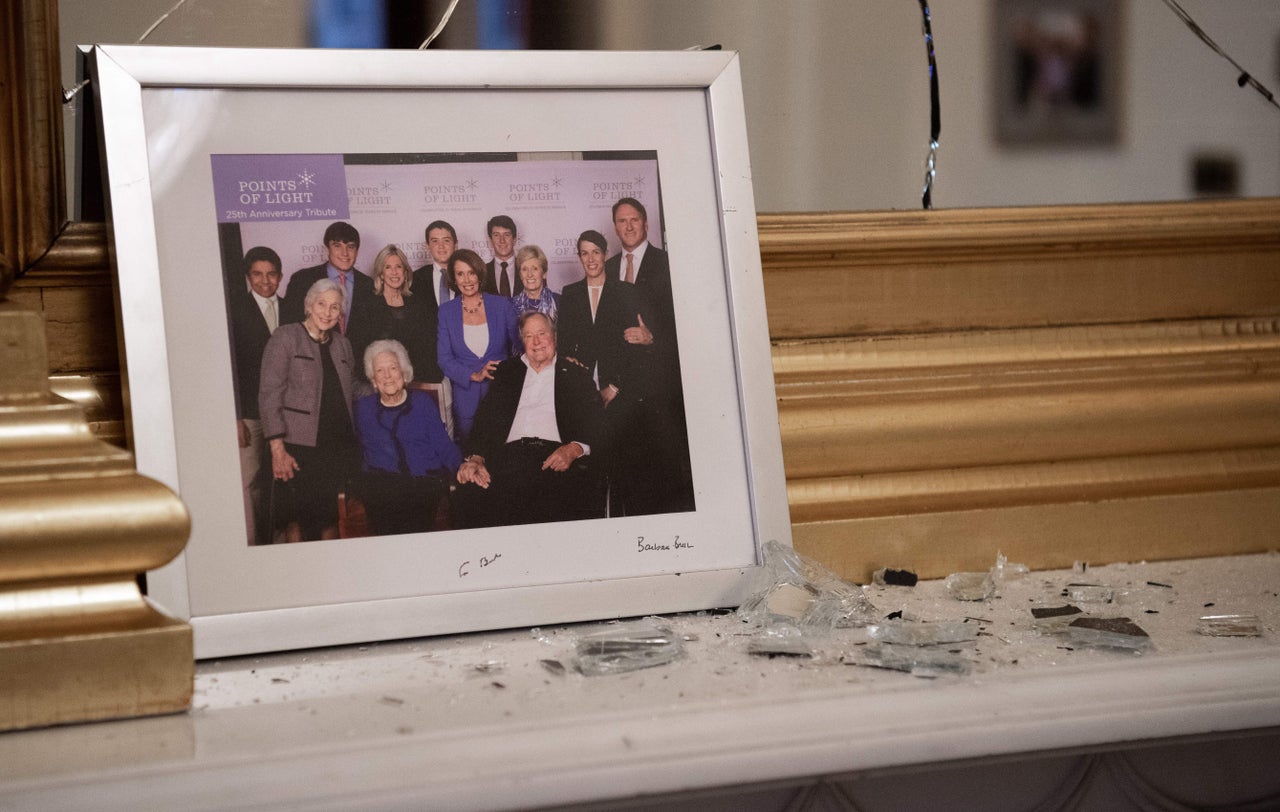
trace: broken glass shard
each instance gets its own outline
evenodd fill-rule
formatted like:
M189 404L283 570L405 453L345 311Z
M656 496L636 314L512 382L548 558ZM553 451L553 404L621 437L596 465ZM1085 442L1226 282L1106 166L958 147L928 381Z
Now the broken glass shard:
M762 628L778 623L795 625L817 631L865 625L877 621L881 614L865 596L862 588L844 581L819 564L774 541L764 544L763 584L738 610L739 618Z
M582 637L576 645L575 665L582 674L592 676L622 673L669 663L682 655L684 650L682 638L665 625L647 619L627 624L620 624Z
M995 583L989 572L960 572L949 575L944 582L948 593L957 600L966 601L980 601L991 597L995 592Z
M1199 634L1211 636L1228 636L1257 637L1262 635L1262 628L1257 615L1253 614L1231 614L1229 615L1217 615L1201 616L1196 627Z
M920 677L930 678L948 675L967 675L972 669L972 662L962 655L943 649L878 643L861 649L845 658L847 664L901 671Z
M901 621L887 621L867 628L870 637L884 643L902 645L922 646L968 642L976 639L979 628L976 624L954 621L925 621L921 622Z
M1066 631L1069 641L1082 646L1088 646L1118 648L1144 652L1151 647L1151 639L1143 629L1126 617L1099 618L1091 617L1082 617L1074 620L1068 625Z
M1072 601L1096 603L1112 603L1114 599L1114 588L1096 584L1070 583L1063 591L1062 595Z

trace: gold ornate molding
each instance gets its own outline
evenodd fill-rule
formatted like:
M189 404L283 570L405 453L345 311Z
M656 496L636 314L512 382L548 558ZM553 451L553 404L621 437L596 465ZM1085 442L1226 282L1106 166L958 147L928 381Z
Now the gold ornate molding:
M0 730L177 711L190 706L194 674L191 627L158 612L140 592L136 575L169 562L183 548L190 527L186 509L171 491L136 473L130 454L93 436L81 405L88 406L99 428L113 425L117 399L85 391L110 380L116 345L105 250L105 230L99 225L64 227L56 16L54 0L13 0L0 10L0 58L4 63L2 91L5 115L0 116L0 399L0 698ZM45 329L58 347L54 368L90 373L61 381L63 389L77 396L78 404L51 394Z
M1280 315L1280 278L1273 272L1280 243L1280 200L1258 200L902 212L761 215L759 224L771 337L779 339L1133 322L1225 316Z
M0 116L0 299L4 298L11 282L51 246L65 219L65 186L62 159L62 138L56 3L43 0L12 0L0 9L0 42L5 80L0 85L4 114Z
M760 225L782 433L796 545L851 578L866 579L877 566L911 566L927 577L989 566L998 548L1035 566L1067 566L1077 559L1107 561L1260 551L1276 545L1270 532L1280 509L1280 200L1007 210L761 216Z

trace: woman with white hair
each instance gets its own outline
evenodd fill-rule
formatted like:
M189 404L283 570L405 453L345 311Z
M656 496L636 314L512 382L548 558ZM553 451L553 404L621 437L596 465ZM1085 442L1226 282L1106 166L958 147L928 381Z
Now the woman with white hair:
M274 481L272 501L273 529L283 528L286 542L338 538L337 498L352 470L355 451L351 406L354 381L354 359L350 343L338 328L345 292L337 282L324 277L310 286L303 301L304 321L281 325L271 336L264 349L259 386L259 410L264 434L270 449Z
M364 353L364 372L376 392L356 400L355 420L363 455L363 471L359 490L372 530L379 535L422 532L431 529L437 509L462 461L460 450L447 434L438 406L426 391L405 389L413 377L413 367L405 347L396 340L380 340L372 342Z

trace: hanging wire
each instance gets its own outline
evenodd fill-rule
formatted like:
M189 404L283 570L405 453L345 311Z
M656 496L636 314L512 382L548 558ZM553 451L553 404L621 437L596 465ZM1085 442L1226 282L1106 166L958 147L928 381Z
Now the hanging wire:
M419 47L418 50L425 50L442 32L448 23L455 9L458 4L459 0L451 0L441 19L434 30L429 34Z
M1247 84L1252 87L1258 92L1272 105L1280 109L1280 104L1276 100L1273 94L1218 45L1191 17L1175 0L1163 0L1166 6L1200 39L1213 51L1228 61L1240 72L1237 81L1237 85L1242 88Z
M149 36L166 20L183 5L188 1L186 0L178 0L170 9L148 27L138 39L135 44L140 44Z
M940 108L939 85L934 43L931 28L931 15L927 0L919 0L922 14L924 35L927 53L930 84L930 106L931 118L929 152L927 157L925 178L922 196L922 207L927 210L932 208L932 189L936 173L936 157L939 146L940 125Z
M152 23L134 43L139 45L149 36L166 20L183 5L189 0L178 0L171 8ZM69 104L90 83L90 79L86 78L70 88L62 90L62 96L63 104Z

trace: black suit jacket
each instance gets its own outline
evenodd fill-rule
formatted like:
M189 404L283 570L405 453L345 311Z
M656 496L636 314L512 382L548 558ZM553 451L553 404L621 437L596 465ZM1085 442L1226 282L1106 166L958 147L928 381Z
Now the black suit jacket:
M601 453L604 440L603 407L589 373L558 355L555 361L555 401L557 425L561 444L576 441L590 445L592 457ZM512 358L504 361L497 367L488 392L477 409L473 428L465 444L465 454L479 454L490 462L504 448L516 414L528 368L521 358Z
M280 324L299 322L305 319L304 302L307 292L314 283L327 276L327 264L322 264L294 272L289 279L281 308ZM351 332L353 326L359 322L361 311L366 309L369 302L374 296L372 279L353 267L352 272L354 276L352 301L347 322L347 335Z
M239 285L232 289L228 305L228 314L231 335L232 357L237 419L257 419L259 415L258 399L259 383L263 352L271 334L261 310L252 294ZM278 314L282 303L277 299Z
M438 291L433 280L434 262L429 262L413 271L412 297L422 302L424 323L430 337L430 359L420 372L415 362L415 378L420 381L439 382L443 380L444 375L439 365L437 355L438 311L441 304Z
M484 287L484 291L495 294L500 294L499 285L499 277L500 269L498 260L494 259L486 263L488 274L488 284ZM509 279L510 291L508 296L513 297L523 289L513 256L508 262L507 272Z
M585 278L564 287L557 315L558 347L562 355L574 358L589 369L597 369L600 388L612 384L625 396L642 397L648 382L651 347L626 343L624 333L627 328L638 326L641 315L649 323L650 314L633 286L606 276L594 323L591 317L589 292Z
M652 316L652 323L646 315L646 324L654 335L656 345L675 345L676 333L669 256L665 250L651 244L647 248L640 266L636 270L634 285ZM606 272L610 279L620 279L623 254L620 253L606 260Z

